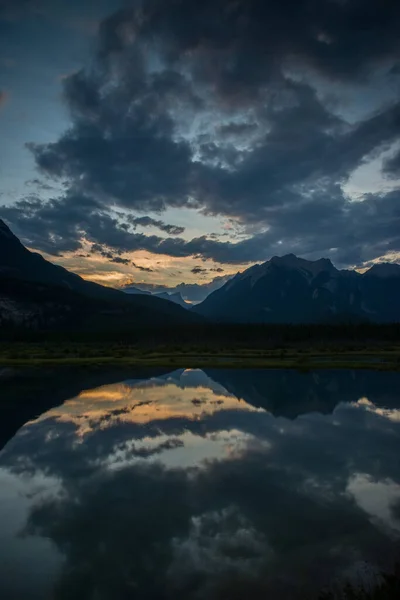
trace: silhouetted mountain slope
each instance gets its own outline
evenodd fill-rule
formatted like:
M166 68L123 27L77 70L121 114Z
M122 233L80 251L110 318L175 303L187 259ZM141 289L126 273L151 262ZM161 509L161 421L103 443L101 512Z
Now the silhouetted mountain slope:
M196 315L187 311L173 302L147 295L131 295L87 281L75 274L46 260L40 255L27 250L1 219L0 222L0 325L13 324L21 326L40 328L54 327L60 325L81 326L89 320L92 326L101 327L106 319L111 326L111 321L125 321L129 324L150 325L173 323L189 323L197 321Z
M82 293L86 296L105 299L120 299L121 293L117 290L105 287L85 280L73 273L44 259L40 254L30 252L9 229L4 222L0 220L0 276L19 279L64 287L74 291Z
M150 291L142 290L133 286L127 286L129 287L121 288L121 290L125 293L135 295L151 295Z
M338 271L328 258L315 261L308 261L292 255L281 257L274 257L264 264L256 265L237 275L220 289L214 292L200 304L192 309L198 313L216 320L238 322L269 322L273 323L288 322L294 323L351 320L369 320L381 322L400 321L400 266L382 263L373 267L363 275L355 271Z

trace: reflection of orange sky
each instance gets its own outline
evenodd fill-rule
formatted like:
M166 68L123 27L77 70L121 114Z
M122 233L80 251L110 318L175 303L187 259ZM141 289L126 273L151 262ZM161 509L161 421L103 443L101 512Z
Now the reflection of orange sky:
M392 421L396 422L400 421L400 409L395 409L383 408L375 406L368 398L362 397L354 404L359 407L362 407L368 411L379 415Z
M199 419L205 415L209 415L222 410L238 410L255 411L259 410L233 396L214 392L208 387L189 387L183 388L171 383L159 385L150 382L142 382L133 387L123 383L112 384L83 392L76 397L42 415L38 420L54 418L62 422L74 422L78 427L78 435L83 436L94 429L105 428L117 422L131 422L140 424L172 418ZM118 414L112 414L114 411L125 411Z

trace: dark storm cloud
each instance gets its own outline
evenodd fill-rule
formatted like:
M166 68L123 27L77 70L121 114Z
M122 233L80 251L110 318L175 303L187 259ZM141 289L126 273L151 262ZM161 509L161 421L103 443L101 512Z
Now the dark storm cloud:
M223 136L231 136L235 137L245 135L252 132L257 129L257 123L237 123L233 122L225 125L221 125L218 129L218 133Z
M98 253L102 254L104 251L103 247L99 244L95 243L91 245L91 253Z
M36 178L26 181L26 185L28 185L36 188L43 191L47 191L54 190L54 189L55 188L44 181L42 181Z
M138 270L142 272L154 272L154 270L152 268L146 267L139 265L135 264L137 263L132 262L132 265Z
M203 268L199 266L196 266L190 270L194 274L206 274L208 271L208 269Z
M210 78L225 91L245 89L251 84L258 85L281 69L282 59L293 57L306 63L335 78L359 77L366 74L367 67L377 61L400 56L400 46L397 33L400 22L400 8L396 0L389 0L383 4L380 0L368 0L364 2L289 0L265 2L261 0L216 0L167 2L159 0L151 3L142 2L140 12L141 28L145 35L156 34L163 44L165 53L170 62L177 62L185 53L194 52L199 77ZM131 20L133 28L140 32L137 16L133 13ZM220 64L213 64L208 60L217 55ZM230 56L230 61L224 61L227 52Z
M121 250L117 250L116 254L107 249L100 244L96 243L92 243L90 253L93 254L98 253L103 257L109 260L109 262L118 264L127 265L133 264L131 260L121 256L122 252Z
M169 102L156 86L158 75L151 76L146 74L140 49L128 50L114 62L113 56L103 57L96 72L77 72L65 80L65 95L74 120L74 126L56 144L40 145L30 145L39 168L50 175L66 178L87 193L116 198L121 205L147 210L161 210L170 205L181 206L188 202L186 195L191 165L191 151L188 142L172 139L174 123L167 109L174 99ZM172 80L170 94L176 93L181 98L182 88ZM117 70L117 85L108 86L115 66Z
M131 264L131 261L128 259L117 256L110 259L110 263L111 262L119 264L127 265Z
M400 58L400 4L394 1L368 0L364 2L265 0L157 0L134 3L134 8L120 11L101 22L96 53L90 66L64 79L64 95L73 124L55 143L29 145L40 171L67 184L67 195L24 215L21 202L3 214L34 247L54 253L78 248L81 237L120 250L144 249L173 256L198 256L229 263L246 263L286 252L329 255L343 265L369 260L388 250L399 250L399 215L395 199L399 192L369 196L359 205L351 204L340 189L355 169L396 142L400 136L400 103L378 102L376 112L349 124L341 111L334 113L317 88L317 77L326 85L367 86L379 68L395 78ZM202 236L189 241L178 238L162 238L131 232L129 226L156 227L168 235L180 236L184 229L147 216L127 217L125 224L108 213L111 207L158 213L170 207L198 208L207 214L233 217L255 234L234 244ZM386 174L398 174L398 157L386 163ZM82 204L93 202L89 220Z
M256 222L262 219L269 223L269 208L279 208L284 212L287 205L299 204L314 186L329 182L345 182L352 171L373 151L394 140L400 131L400 103L362 123L352 127L346 125L327 111L319 101L314 91L308 85L291 83L289 87L294 94L295 106L282 107L268 116L269 132L256 146L252 152L246 154L240 164L234 171L207 167L202 174L207 180L208 186L204 192L207 212L239 216L243 221Z
M15 227L16 233L23 232L25 241L29 246L52 254L80 249L80 240L83 234L88 241L102 245L115 252L142 250L177 257L198 256L224 263L236 264L264 260L273 255L291 252L304 255L323 254L330 257L339 266L369 260L386 252L400 250L400 192L395 191L380 195L371 193L363 202L349 203L344 197L338 185L330 188L315 189L309 191L308 198L287 207L271 207L268 214L270 229L235 243L211 240L203 236L188 241L178 237L164 238L131 232L116 219L103 210L93 200L78 196L43 203L36 198L21 201L10 207L2 207L2 216Z
M185 232L185 228L183 227L167 224L161 220L157 220L148 216L138 217L127 216L127 221L135 227L137 226L146 227L154 227L159 229L171 235L180 235Z
M400 149L396 154L385 161L383 170L386 175L391 178L396 179L400 179Z

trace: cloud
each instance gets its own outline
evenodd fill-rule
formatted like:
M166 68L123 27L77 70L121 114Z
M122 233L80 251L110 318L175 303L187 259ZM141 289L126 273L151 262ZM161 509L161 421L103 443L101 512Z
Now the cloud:
M92 254L97 253L111 262L118 264L126 265L133 264L131 260L120 256L123 253L119 250L117 251L117 255L111 251L100 244L94 242L91 246L90 253Z
M294 252L307 256L322 255L331 257L340 266L356 265L389 251L399 251L399 214L394 199L400 191L368 195L358 207L342 191L355 169L377 157L400 139L400 103L390 91L400 58L397 30L400 25L400 4L390 0L383 9L380 0L368 0L367 6L352 2L295 3L290 0L236 0L189 1L155 0L151 2L136 2L133 8L115 12L99 25L96 51L89 66L63 79L65 101L70 113L71 127L53 143L28 143L39 171L66 185L66 193L24 216L21 202L6 212L6 216L35 247L54 253L79 248L82 237L124 251L143 249L172 256L197 256L235 265L264 260L275 254ZM245 238L235 243L201 235L189 241L179 237L185 229L139 213L158 213L177 207L194 208L209 216L233 218L243 229ZM347 115L345 102L329 102L330 95L340 96L337 88L355 96L353 119ZM155 227L172 237L163 238L135 232L136 227ZM387 175L398 176L398 157L384 164ZM373 110L365 111L360 98L368 94L377 98ZM386 72L388 87L377 90L378 73ZM89 203L91 218L85 215Z
M232 136L235 138L239 136L246 136L250 132L254 132L257 128L257 123L237 122L232 122L227 124L221 125L218 129L218 133L222 136Z
M196 266L190 270L194 274L206 274L208 271L208 269L203 268L199 266Z
M128 214L127 221L135 227L137 226L146 227L154 227L159 229L171 235L180 235L186 231L184 227L167 224L161 220L157 220L152 218L148 216L138 217L134 217Z
M360 203L346 201L341 189L337 186L330 189L317 189L305 200L287 208L270 211L270 229L234 243L211 240L205 235L188 241L180 237L164 238L131 232L115 217L106 212L92 199L79 196L45 202L35 198L18 202L14 205L2 207L2 216L15 227L17 233L22 232L24 241L31 247L56 255L62 252L80 250L82 235L90 242L100 244L115 252L129 252L140 250L177 257L195 256L229 264L239 264L265 260L273 255L291 253L310 256L323 255L330 257L337 266L360 263L400 249L399 204L400 194L397 190L384 194L370 194Z
M393 179L398 180L400 179L400 150L394 155L389 158L384 162L383 169L384 174Z
M110 262L126 265L133 264L131 263L133 262L128 259L117 256L112 258L111 257Z
M190 528L186 538L174 538L172 544L172 559L168 574L184 588L195 577L206 580L220 577L222 579L230 573L240 574L244 578L260 577L262 569L268 559L272 559L272 552L264 536L257 531L252 524L234 506L229 506L217 511L208 511L192 517L190 521Z
M117 251L117 255L102 245L94 242L91 246L91 253L97 253L106 258L111 262L118 264L126 265L132 265L134 268L143 272L153 272L153 269L139 265L134 262L130 259L121 257L122 252L119 248Z
M29 180L28 179L25 183L29 186L35 187L40 190L42 191L46 191L55 190L54 186L49 185L48 183L37 178Z
M97 243L93 243L91 247L91 253L98 253L102 254L105 252L102 245L101 245Z
M132 262L132 265L138 270L142 272L154 272L154 269L147 267L146 267L139 265L135 264L137 263Z

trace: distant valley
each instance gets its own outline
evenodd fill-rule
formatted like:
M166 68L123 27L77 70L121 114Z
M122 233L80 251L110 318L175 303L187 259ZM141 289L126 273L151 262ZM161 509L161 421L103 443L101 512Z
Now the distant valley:
M123 291L128 294L133 295L142 295L151 296L163 299L177 304L185 308L189 309L191 306L191 304L185 301L182 296L180 292L157 292L153 293L133 286L128 286Z

